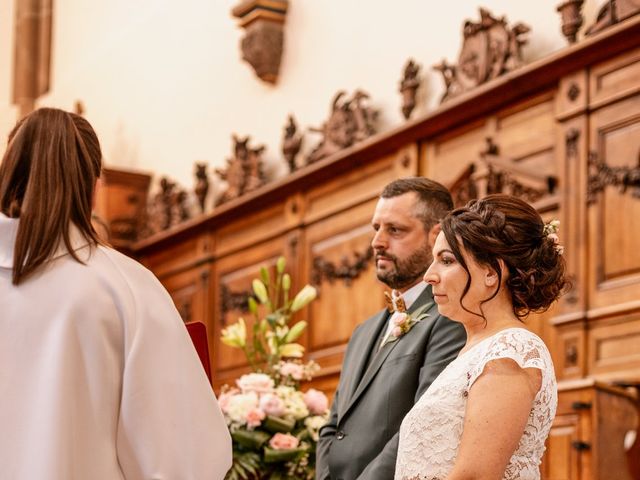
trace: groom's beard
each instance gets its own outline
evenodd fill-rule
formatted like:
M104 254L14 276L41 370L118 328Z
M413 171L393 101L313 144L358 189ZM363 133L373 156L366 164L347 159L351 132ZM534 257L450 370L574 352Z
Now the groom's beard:
M418 249L405 259L400 259L396 256L382 250L375 251L376 255L381 255L392 261L393 265L392 269L384 271L376 270L377 278L388 286L393 289L401 289L415 284L425 273L432 261L432 256L428 244L423 247Z

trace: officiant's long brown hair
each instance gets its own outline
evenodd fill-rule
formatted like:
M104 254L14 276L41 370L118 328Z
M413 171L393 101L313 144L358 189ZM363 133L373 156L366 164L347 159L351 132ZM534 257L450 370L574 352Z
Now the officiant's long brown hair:
M15 246L12 282L16 285L40 268L53 255L62 240L70 253L77 261L82 262L71 246L69 230L72 222L92 245L100 242L91 222L91 214L95 183L101 172L101 153L99 141L91 125L81 116L57 109L43 108L35 111L20 120L9 135L7 149L0 166L0 211L8 217L20 219Z

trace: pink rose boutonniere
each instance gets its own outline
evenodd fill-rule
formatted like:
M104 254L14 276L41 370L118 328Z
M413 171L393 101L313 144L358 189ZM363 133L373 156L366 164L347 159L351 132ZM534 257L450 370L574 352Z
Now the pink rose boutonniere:
M420 321L429 316L425 311L432 306L432 302L421 307L413 313L404 312L397 315L393 320L394 325L390 333L382 346L384 346L388 343L396 341L407 333Z

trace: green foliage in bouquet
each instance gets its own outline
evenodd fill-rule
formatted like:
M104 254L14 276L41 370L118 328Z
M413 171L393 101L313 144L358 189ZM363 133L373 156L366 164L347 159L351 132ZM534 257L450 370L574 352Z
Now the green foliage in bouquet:
M308 324L302 319L291 325L293 315L316 298L316 290L308 284L292 298L290 277L285 271L285 260L281 256L276 263L275 278L272 279L266 267L260 269L260 279L254 279L252 284L254 296L248 299L248 308L254 319L252 331L248 336L246 321L242 318L222 331L222 342L230 347L242 349L254 373L244 375L236 381L237 387L224 386L219 400L233 439L234 459L233 465L226 478L230 480L279 479L314 479L314 462L319 428L326 422L328 415L328 400L323 393L313 389L303 393L300 389L300 381L311 379L319 367L313 362L302 363L304 347L296 342Z

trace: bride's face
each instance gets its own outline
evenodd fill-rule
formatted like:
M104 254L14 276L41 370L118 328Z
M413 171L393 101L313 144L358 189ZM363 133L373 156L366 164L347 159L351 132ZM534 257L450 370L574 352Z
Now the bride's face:
M480 308L481 302L491 296L492 292L487 284L489 269L478 264L472 256L467 253L461 244L460 250L469 271L468 273L459 261L458 262L444 234L440 232L433 247L433 261L424 276L424 281L432 285L434 299L438 307L439 313L449 318L463 323L470 322L477 322L480 318L472 313L481 314ZM468 292L464 293L468 280L469 284Z

